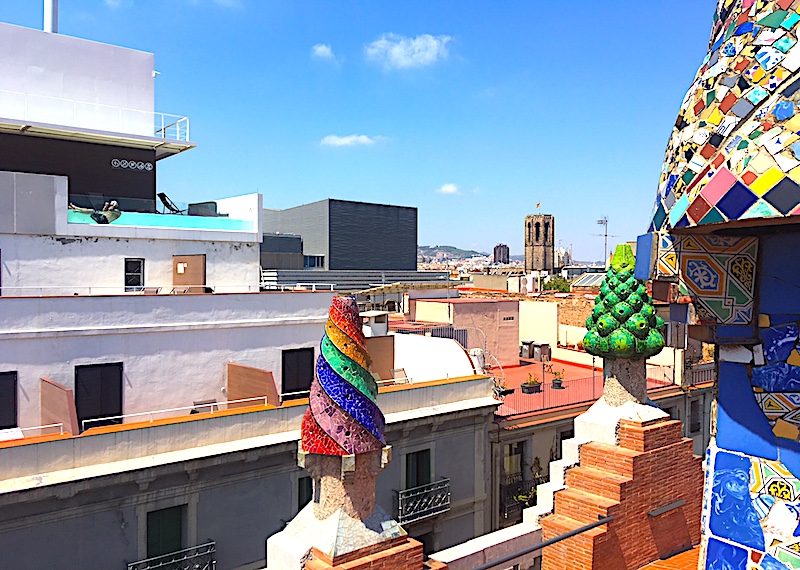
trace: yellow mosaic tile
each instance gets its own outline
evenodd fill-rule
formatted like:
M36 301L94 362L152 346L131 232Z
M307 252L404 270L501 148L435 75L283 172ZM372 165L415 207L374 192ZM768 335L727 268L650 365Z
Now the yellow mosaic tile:
M780 181L785 176L780 169L774 167L766 172L753 183L750 188L757 196L762 196Z

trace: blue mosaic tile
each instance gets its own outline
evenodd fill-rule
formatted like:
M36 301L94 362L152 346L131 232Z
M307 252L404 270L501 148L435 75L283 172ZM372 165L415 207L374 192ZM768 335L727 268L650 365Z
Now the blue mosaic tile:
M719 368L719 377L717 445L721 448L771 460L778 459L775 436L767 419L755 400L746 365L723 362Z
M777 120L785 120L790 118L794 115L795 111L795 105L790 101L782 100L777 102L772 111L773 114Z
M764 535L749 492L751 463L749 459L722 452L716 454L713 475L709 528L714 536L727 539L742 545L759 550L765 550Z
M766 359L769 364L773 364L786 361L790 355L792 350L797 342L800 332L796 323L789 324L760 329L760 337L764 345L764 351Z
M782 362L755 368L752 370L752 385L763 389L770 392L796 392L800 391L800 367L792 366Z
M743 339L756 339L756 331L755 327L746 325L725 325L716 327L716 338L718 342L724 344L726 340L731 340L740 341Z
M772 556L768 554L761 559L760 565L760 570L791 570L790 568L782 563Z
M354 418L378 439L382 440L385 426L385 420L377 405L357 389L340 377L321 355L317 361L317 376L322 387L336 404Z
M725 215L729 219L736 220L746 212L758 199L743 183L737 182L716 205L717 209Z

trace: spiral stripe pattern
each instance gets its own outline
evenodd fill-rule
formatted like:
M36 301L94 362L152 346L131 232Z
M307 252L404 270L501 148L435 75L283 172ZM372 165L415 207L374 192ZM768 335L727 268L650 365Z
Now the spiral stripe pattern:
M382 449L385 445L384 435L385 419L376 403L377 385L369 370L371 360L368 354L357 305L354 297L336 297L331 304L309 397L309 407L303 419L301 444L304 452L328 455L340 455L364 453Z

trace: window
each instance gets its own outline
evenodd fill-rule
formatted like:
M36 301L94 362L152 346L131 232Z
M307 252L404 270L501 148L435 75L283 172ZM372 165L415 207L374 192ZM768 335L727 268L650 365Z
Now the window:
M282 395L284 399L294 399L307 397L310 388L314 373L314 348L302 348L300 349L284 350L282 354Z
M670 406L662 409L669 415L670 419L674 420L678 420L680 419L679 414L677 408L677 406Z
M304 263L304 269L323 269L325 256L323 255L303 255Z
M84 426L84 420L91 420L113 416L122 416L122 379L123 367L122 363L109 363L105 364L75 366L75 388L76 410L81 431L88 428L121 423L121 418L115 418L99 421L86 422Z
M184 505L147 512L147 558L157 557L179 551L184 549L183 530Z
M502 321L514 321L515 319L515 317L511 316L510 316L503 317Z
M17 372L0 372L0 429L5 429L17 427L17 408L18 404L17 397Z
M311 500L313 496L313 483L311 477L306 476L298 479L298 511L303 509Z
M406 455L406 483L405 488L410 489L429 484L432 482L431 465L431 449L426 449L415 452Z
M538 242L540 241L541 226L540 222L536 222L535 225L535 241Z
M136 258L125 258L125 291L141 291L144 286L144 259Z
M506 485L522 479L522 465L524 442L518 442L504 445L504 472L507 480Z
M700 399L695 399L690 401L690 433L696 433L700 431L702 426L701 415Z

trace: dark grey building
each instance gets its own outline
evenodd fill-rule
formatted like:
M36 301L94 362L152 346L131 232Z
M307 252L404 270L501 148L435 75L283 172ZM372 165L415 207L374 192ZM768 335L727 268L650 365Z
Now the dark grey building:
M260 267L266 269L297 270L302 270L304 266L303 247L302 237L296 235L278 234L266 234L265 232L260 248Z
M264 234L298 234L302 239L305 269L344 270L416 270L417 244L417 208L331 199L327 199L284 210L264 210Z

